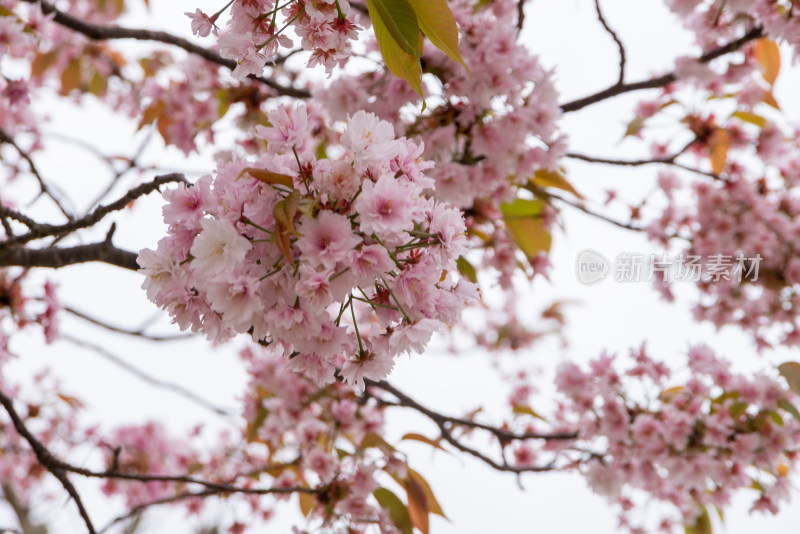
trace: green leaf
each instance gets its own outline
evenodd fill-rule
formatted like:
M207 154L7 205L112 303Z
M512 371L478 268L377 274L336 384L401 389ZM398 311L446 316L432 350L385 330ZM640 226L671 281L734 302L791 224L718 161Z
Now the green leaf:
M456 264L458 270L460 274L473 283L477 283L477 272L474 266L467 260L461 255L457 260Z
M784 399L780 399L777 403L779 407L794 417L798 421L800 421L800 411L792 404L788 401Z
M544 205L543 201L536 199L528 199L518 198L509 203L503 203L501 206L501 210L506 218L515 217L528 217L537 216L542 212Z
M422 97L421 68L419 58L419 30L415 13L407 0L366 0L378 44L380 50L387 67L393 74L404 80Z
M367 0L370 17L374 25L377 23L381 24L392 38L403 51L412 56L419 56L419 25L416 12L408 0Z
M701 507L701 510L693 525L685 525L685 534L712 534L712 525L708 511L706 507Z
M391 518L397 528L404 534L413 534L413 528L408 509L396 494L385 488L378 488L372 493L380 505L389 512Z
M408 0L415 12L421 29L431 42L453 60L463 65L469 75L469 69L463 60L458 50L459 37L456 22L446 0Z
M540 251L549 252L552 242L551 234L547 230L540 216L544 204L541 200L517 199L510 203L505 203L501 205L507 229L521 251L530 259L535 258Z

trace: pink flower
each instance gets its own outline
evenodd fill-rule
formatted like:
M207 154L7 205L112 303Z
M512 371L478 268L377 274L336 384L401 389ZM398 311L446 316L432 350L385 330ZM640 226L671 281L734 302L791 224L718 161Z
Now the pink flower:
M387 376L393 368L394 364L394 359L388 354L383 352L381 353L367 353L358 358L348 359L344 364L341 371L342 376L347 383L353 386L360 391L364 391L365 387L364 379L381 380Z
M270 127L265 127L260 125L256 127L256 134L268 142L268 147L271 152L281 153L286 151L291 152L293 148L299 152L311 135L311 126L309 122L308 112L305 104L299 104L295 106L288 106L283 104L269 112Z
M235 227L228 221L205 218L200 221L202 231L195 239L190 250L193 257L192 266L199 276L211 277L217 274L227 271L231 271L244 262L245 256L251 248L250 242L239 234Z
M396 244L405 240L405 231L413 228L414 221L419 219L421 214L416 212L416 201L421 197L421 190L416 186L408 182L402 182L389 175L382 175L375 183L368 181L362 186L362 191L354 204L354 209L359 215L359 221L363 232L368 235L375 234L381 239L387 241L391 244Z
M354 250L349 254L348 263L350 270L354 277L356 285L365 286L369 286L373 284L375 280L394 268L395 264L387 251L383 246L377 245L366 245L357 250Z
M377 162L391 160L399 154L400 149L395 138L394 130L391 124L385 121L381 121L376 115L360 110L350 117L341 138L341 142L344 146L352 151L356 160L368 162Z
M216 29L212 19L198 8L195 13L186 12L185 14L191 19L191 26L193 34L203 37L207 37L211 32L211 31Z
M310 265L317 267L334 268L338 262L342 261L347 257L349 252L361 242L360 238L353 233L350 221L347 217L327 210L321 210L315 219L304 219L298 230L303 234L297 241L296 245L301 252L303 261L308 261Z

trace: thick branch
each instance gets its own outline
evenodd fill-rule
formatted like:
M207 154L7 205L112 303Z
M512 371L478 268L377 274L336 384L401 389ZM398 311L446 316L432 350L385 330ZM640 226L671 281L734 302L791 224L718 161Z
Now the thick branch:
M675 73L671 72L656 78L632 83L617 84L591 95L561 105L562 111L566 113L579 110L585 107L622 94L634 91L664 87L678 79ZM697 61L701 63L707 63L726 54L737 50L746 43L764 36L763 30L759 27L752 29L740 38L700 56Z
M59 10L52 4L44 0L22 0L31 3L38 3L45 14L54 14L54 22L80 33L93 40L130 39L160 42L173 45L216 64L223 66L231 70L235 69L237 65L236 61L224 58L215 51L202 47L182 38L166 32L141 29L125 28L117 26L102 26L89 23ZM249 77L266 85L275 90L278 94L298 98L307 98L311 96L308 91L281 84L265 77L251 75Z
M53 456L46 447L31 434L16 411L13 405L13 401L0 390L0 402L6 410L13 423L16 430L22 438L26 440L31 447L40 464L54 475L74 501L85 524L88 530L89 534L96 534L96 531L90 518L77 491L67 476L65 466L65 464Z
M71 247L53 247L41 249L30 249L19 246L8 248L0 248L0 267L18 266L23 267L43 267L56 269L75 264L97 261L135 271L139 270L136 253L117 248L108 240L102 242Z

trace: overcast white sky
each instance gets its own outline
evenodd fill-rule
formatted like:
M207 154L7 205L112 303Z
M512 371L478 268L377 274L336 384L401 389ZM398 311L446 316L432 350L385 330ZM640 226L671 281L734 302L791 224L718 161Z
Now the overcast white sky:
M703 341L727 354L741 370L762 367L792 357L781 353L759 358L746 337L733 331L719 335L711 326L694 322L685 299L668 306L645 284L622 284L609 280L589 288L574 279L574 262L577 251L592 247L610 258L623 251L664 252L644 239L565 208L564 232L554 236L552 284L539 282L522 299L529 310L541 310L557 297L580 303L568 308L567 349L548 342L518 357L521 365L541 368L545 374L564 358L585 361L606 349L623 353L646 340L652 352L680 365L687 345ZM415 468L427 476L451 522L434 518L430 530L436 534L480 534L491 532L554 534L610 534L616 532L615 510L589 491L578 476L555 474L525 476L519 481L460 455L435 454L426 446L407 442L402 448L410 453ZM63 376L67 388L86 400L93 416L104 423L138 421L158 416L174 429L189 428L199 420L220 428L226 424L175 395L146 385L94 354L63 343L44 349L36 338L17 341L15 348L23 357L11 371L20 376L47 363ZM564 100L588 94L616 81L616 47L597 22L591 0L533 0L527 11L525 41L555 70ZM245 378L235 359L233 345L212 351L204 342L159 346L106 335L72 319L62 323L74 335L88 338L155 376L183 384L217 404L233 407ZM495 377L485 353L471 352L454 356L436 350L400 362L390 380L419 400L450 413L461 413L483 404L489 413L504 406L507 387ZM691 37L682 31L660 3L653 0L619 0L602 2L607 19L627 45L629 80L669 70L675 57L691 51ZM64 302L133 328L156 312L139 288L142 279L135 274L95 264L65 269L57 274ZM620 98L565 117L563 124L577 152L634 157L646 154L646 146L630 141L620 143L626 122L632 117L633 98ZM88 102L80 109L52 105L53 122L46 131L63 132L96 144L106 153L132 153L144 133L134 134L135 126L106 112L103 107ZM107 171L86 152L61 143L53 151L36 159L45 175L56 178L78 198L91 199L108 179ZM657 169L624 170L568 163L569 177L577 189L597 199L608 188L618 188L624 198L634 199L650 188ZM727 512L724 532L735 534L758 532L794 534L800 521L800 505L789 506L776 518L746 514L752 496L747 495ZM163 229L159 221L160 199L154 196L135 204L129 224L119 224L114 242L129 249L154 247ZM155 24L135 15L127 21L133 26L148 24L189 35L189 21L180 13L200 7L214 13L224 2L178 0L152 0ZM778 82L777 97L791 117L800 116L792 89L800 88L800 75L786 62ZM187 162L174 151L162 152L157 139L145 155L182 169L211 169L209 154L191 156ZM392 413L391 434L398 437L411 429L434 435L433 428L407 413ZM50 518L64 527L52 533L81 531L73 505L65 505ZM168 520L159 514L151 532L184 532L180 513ZM86 504L99 525L115 513L96 495ZM294 510L267 531L287 532ZM134 183L131 176L116 192ZM687 286L681 297L692 294Z

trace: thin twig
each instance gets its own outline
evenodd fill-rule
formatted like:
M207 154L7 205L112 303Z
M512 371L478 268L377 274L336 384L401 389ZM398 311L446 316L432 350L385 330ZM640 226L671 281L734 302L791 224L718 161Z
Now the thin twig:
M381 389L392 394L399 401L395 403L388 403L378 398L384 405L405 407L413 409L427 417L437 425L442 439L458 450L473 456L498 471L518 473L551 471L557 468L554 462L537 466L514 466L507 463L504 458L500 463L482 452L459 441L452 433L454 427L483 430L495 436L501 445L501 450L509 443L513 441L533 439L573 441L579 437L576 433L541 433L533 432L517 433L467 419L449 416L437 412L426 407L385 381L374 381L365 379L365 385ZM369 388L364 394L369 395Z
M56 196L39 171L31 156L16 143L13 138L0 128L0 142L11 145L28 164L31 172L39 183L40 193L49 197L68 220L72 220L73 216L64 206L57 196Z
M112 325L94 317L88 315L74 308L64 305L63 310L79 318L109 331L143 339L155 342L163 342L180 341L195 338L196 336L190 333L186 334L164 335L155 335L145 333L143 329L127 329Z
M8 246L23 244L44 237L65 235L74 231L92 226L112 212L122 210L131 202L158 189L162 185L176 182L189 183L181 173L171 173L154 178L152 181L140 185L130 190L119 199L107 205L101 206L85 216L61 225L41 224L36 224L28 233L17 236L0 243L0 249Z
M233 70L237 67L237 61L230 59L224 58L216 52L164 31L127 28L116 26L104 26L92 24L61 11L52 4L44 0L22 0L26 2L39 4L44 14L54 14L53 20L57 23L84 35L93 40L131 39L160 42L173 45L209 61ZM299 98L310 98L309 91L281 84L271 79L261 76L250 75L249 78L260 82L268 86L281 95Z
M39 441L33 435L27 428L14 407L12 399L0 391L0 402L8 413L17 432L30 445L40 464L54 475L74 501L87 528L89 534L96 534L96 531L80 496L66 474L65 464L53 456L47 448Z
M143 381L155 387L175 393L196 404L223 417L228 418L233 416L232 412L217 406L190 390L178 384L160 379L145 372L127 362L122 358L112 353L101 346L94 343L83 340L65 333L61 338L80 347L88 349Z
M632 83L615 84L603 90L588 96L562 104L561 109L564 113L576 111L588 106L628 92L664 87L678 79L675 71L655 78ZM747 32L744 36L709 52L701 56L696 60L700 63L707 63L716 58L737 50L746 43L764 36L763 29L756 27Z
M617 34L607 23L601 10L599 0L595 0L595 5L598 19L605 30L612 38L615 42L619 51L619 77L616 85L621 85L624 83L624 79L626 60L626 52L623 44Z

